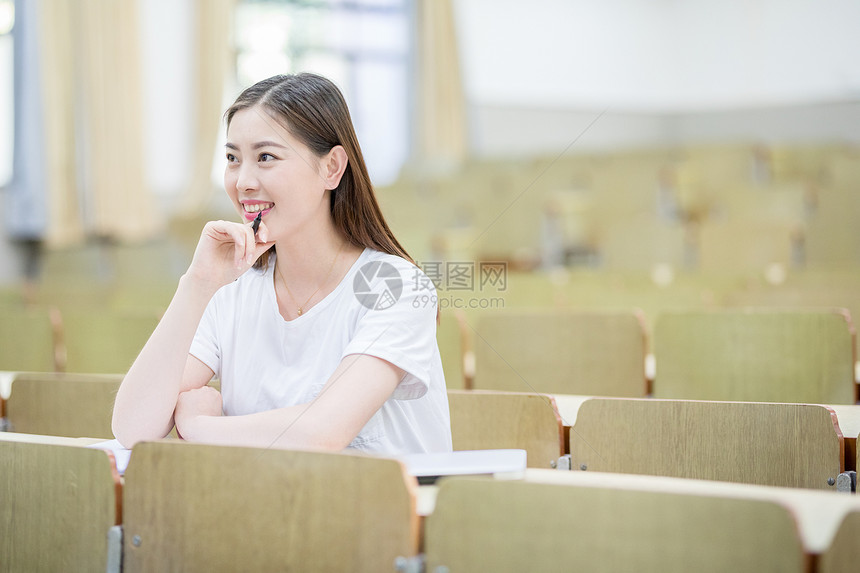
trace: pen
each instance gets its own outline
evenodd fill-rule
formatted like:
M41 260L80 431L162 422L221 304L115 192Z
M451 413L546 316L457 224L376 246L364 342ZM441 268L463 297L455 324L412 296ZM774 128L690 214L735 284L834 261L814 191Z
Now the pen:
M252 225L252 229L255 236L256 236L261 220L262 216L262 212L261 210L253 221Z

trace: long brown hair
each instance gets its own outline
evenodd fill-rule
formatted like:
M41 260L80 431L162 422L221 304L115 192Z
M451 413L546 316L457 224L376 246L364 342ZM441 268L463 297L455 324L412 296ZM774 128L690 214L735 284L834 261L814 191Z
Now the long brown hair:
M227 128L236 112L258 105L265 107L277 118L281 119L282 125L320 157L338 145L342 146L348 158L348 164L337 188L330 192L330 208L334 225L347 240L356 246L367 247L415 262L394 236L386 222L379 207L344 97L335 84L326 78L309 73L294 75L278 75L261 81L244 90L225 113ZM268 263L268 252L255 262L255 267L265 267Z

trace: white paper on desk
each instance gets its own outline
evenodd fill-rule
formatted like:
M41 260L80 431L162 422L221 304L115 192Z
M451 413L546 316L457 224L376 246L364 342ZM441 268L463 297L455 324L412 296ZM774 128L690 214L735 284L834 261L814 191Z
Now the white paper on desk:
M125 448L115 439L107 441L100 442L86 446L86 447L111 451L114 455L118 472L120 475L124 475L130 459L131 450Z
M405 455L397 458L404 463L409 474L418 477L425 477L455 475L497 474L508 474L522 472L526 469L526 451L521 449L497 449L495 450L475 450Z

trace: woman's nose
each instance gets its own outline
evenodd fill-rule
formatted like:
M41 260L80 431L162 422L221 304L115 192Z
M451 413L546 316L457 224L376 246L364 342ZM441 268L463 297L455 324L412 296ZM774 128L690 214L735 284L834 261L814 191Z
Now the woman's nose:
M254 167L256 166L253 165L244 164L239 167L237 176L236 185L237 191L242 192L249 191L253 191L257 189L259 184Z

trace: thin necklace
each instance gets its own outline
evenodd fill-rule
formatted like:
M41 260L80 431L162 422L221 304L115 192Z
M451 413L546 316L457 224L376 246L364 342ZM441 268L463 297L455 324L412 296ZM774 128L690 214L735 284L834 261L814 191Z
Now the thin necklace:
M342 251L346 241L343 241L330 266L323 280L317 288L302 305L298 305L296 300L288 286L280 270L277 271L291 300L297 307L297 315L300 316L304 313L304 309L326 282L327 282Z

